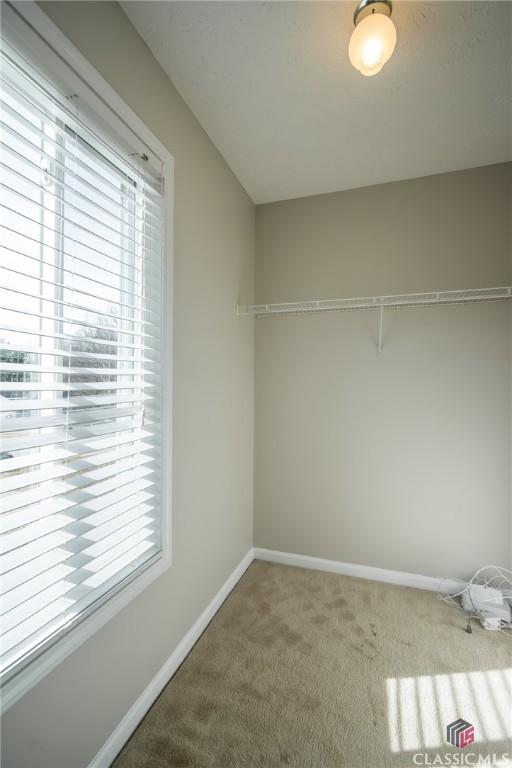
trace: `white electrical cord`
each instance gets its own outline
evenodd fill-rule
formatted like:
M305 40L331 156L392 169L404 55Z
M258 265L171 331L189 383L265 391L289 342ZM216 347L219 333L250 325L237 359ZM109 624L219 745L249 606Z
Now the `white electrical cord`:
M491 565L487 565L480 568L475 572L469 581L459 580L463 586L460 591L453 593L447 593L442 591L442 585L448 579L443 579L439 585L437 595L444 602L467 614L462 605L462 597L466 592L473 607L474 611L470 613L468 620L468 627L471 618L478 617L478 612L473 603L471 589L472 585L478 585L497 589L503 592L505 599L512 600L512 571L503 567ZM504 632L511 638L512 623L500 620L500 631Z

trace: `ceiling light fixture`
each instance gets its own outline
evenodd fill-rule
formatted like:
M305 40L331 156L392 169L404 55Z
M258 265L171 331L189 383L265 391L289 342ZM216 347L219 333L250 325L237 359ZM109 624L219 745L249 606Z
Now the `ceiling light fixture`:
M351 36L349 47L349 58L353 66L365 76L373 76L379 72L392 55L396 44L396 29L391 19L392 5L391 0L360 0L354 14L354 22L355 28Z

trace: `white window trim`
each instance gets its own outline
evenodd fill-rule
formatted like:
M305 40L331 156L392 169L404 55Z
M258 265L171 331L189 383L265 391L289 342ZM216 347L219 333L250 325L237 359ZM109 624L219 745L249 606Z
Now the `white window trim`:
M4 712L54 669L70 654L109 621L166 570L172 563L172 428L173 380L172 371L173 353L172 344L173 336L172 317L173 295L173 217L174 159L166 148L43 11L32 1L24 0L10 3L16 11L77 75L78 81L83 80L97 97L93 108L108 121L112 112L163 162L164 186L164 206L162 348L161 352L163 401L162 406L162 556L134 578L92 613L81 621L2 687L0 699L1 712Z

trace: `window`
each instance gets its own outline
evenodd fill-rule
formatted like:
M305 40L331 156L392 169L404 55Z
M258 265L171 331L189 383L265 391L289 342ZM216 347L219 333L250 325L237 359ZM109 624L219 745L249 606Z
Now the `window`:
M165 439L162 356L163 306L162 302L165 201L164 172L136 141L132 152L105 127L105 114L96 113L75 92L66 93L11 44L2 45L0 163L0 418L2 437L0 452L0 504L2 511L0 562L1 623L0 672L2 682L12 680L34 660L128 584L166 557L167 540L164 496L169 485L162 482Z

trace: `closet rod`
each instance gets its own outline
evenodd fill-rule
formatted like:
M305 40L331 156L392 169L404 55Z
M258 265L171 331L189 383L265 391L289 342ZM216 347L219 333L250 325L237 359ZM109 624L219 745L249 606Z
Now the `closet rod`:
M373 310L383 308L394 308L448 304L449 305L508 300L512 299L512 287L500 287L464 290L438 291L426 293L416 293L356 298L344 298L340 299L249 305L237 304L237 314L258 316L296 314L312 312L359 310Z

